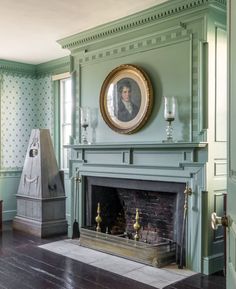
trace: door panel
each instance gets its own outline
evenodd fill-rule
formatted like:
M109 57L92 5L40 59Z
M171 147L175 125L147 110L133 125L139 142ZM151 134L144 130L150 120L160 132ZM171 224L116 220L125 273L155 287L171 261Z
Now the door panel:
M235 289L236 287L236 274L235 270L236 266L236 227L235 222L229 227L228 238L228 256L227 278L227 289Z
M228 68L229 74L228 81L228 114L229 112L228 121L228 184L227 213L229 217L229 226L227 232L227 276L226 274L227 282L227 289L236 289L236 129L235 125L236 119L236 52L236 0L228 0L228 33L229 39L228 44Z

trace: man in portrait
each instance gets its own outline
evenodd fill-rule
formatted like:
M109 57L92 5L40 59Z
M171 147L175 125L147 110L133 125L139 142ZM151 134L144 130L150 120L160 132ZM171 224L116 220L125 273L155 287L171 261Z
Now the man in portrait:
M138 113L140 108L140 104L137 103L140 98L140 93L136 96L131 93L133 93L132 88L131 81L129 79L126 78L121 80L117 83L118 96L117 105L117 111L116 116L118 120L125 122L130 121L135 118ZM136 98L136 103L132 100L135 100Z

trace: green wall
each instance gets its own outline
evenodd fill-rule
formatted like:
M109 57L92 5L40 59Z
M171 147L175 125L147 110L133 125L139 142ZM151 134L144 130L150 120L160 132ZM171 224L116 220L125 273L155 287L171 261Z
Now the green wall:
M162 95L175 95L177 99L179 109L177 112L177 117L173 124L174 130L174 137L179 140L186 141L190 141L190 134L189 130L190 122L190 110L186 110L185 116L180 114L183 103L190 105L190 67L189 62L190 56L189 45L189 40L177 42L173 45L157 48L153 50L122 57L122 60L118 58L88 65L81 66L80 72L81 94L81 106L99 107L99 93L103 82L107 74L113 69L123 63L131 63L142 67L148 74L151 80L154 92L154 101L153 110L150 119L140 132L130 135L120 135L110 129L103 120L100 113L97 131L97 141L100 142L117 141L115 142L138 141L144 140L149 141L160 141L166 138L165 131L166 124L163 117L163 108ZM173 65L166 65L167 61L166 57ZM180 55L176 59L176 53Z

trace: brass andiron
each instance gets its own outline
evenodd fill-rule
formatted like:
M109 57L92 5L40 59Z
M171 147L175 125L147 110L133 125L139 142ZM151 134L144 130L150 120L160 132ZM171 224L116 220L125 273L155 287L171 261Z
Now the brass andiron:
M102 219L100 215L101 211L100 204L99 202L97 205L97 215L95 219L95 220L97 224L96 230L97 232L101 232L101 229L100 224L102 221Z
M139 240L139 231L141 227L139 223L139 211L137 207L136 209L136 215L135 219L136 221L133 226L133 227L135 231L135 233L134 240L137 241Z

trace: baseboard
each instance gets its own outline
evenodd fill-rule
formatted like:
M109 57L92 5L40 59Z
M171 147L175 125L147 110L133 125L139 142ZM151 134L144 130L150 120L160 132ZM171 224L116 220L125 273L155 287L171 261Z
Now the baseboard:
M16 214L16 210L9 210L7 211L3 211L3 215L2 218L3 216L3 221L9 221L14 219L12 218L14 218Z
M218 253L220 254L217 254L209 256L203 258L203 274L209 275L222 270L224 269L224 254L222 253Z

